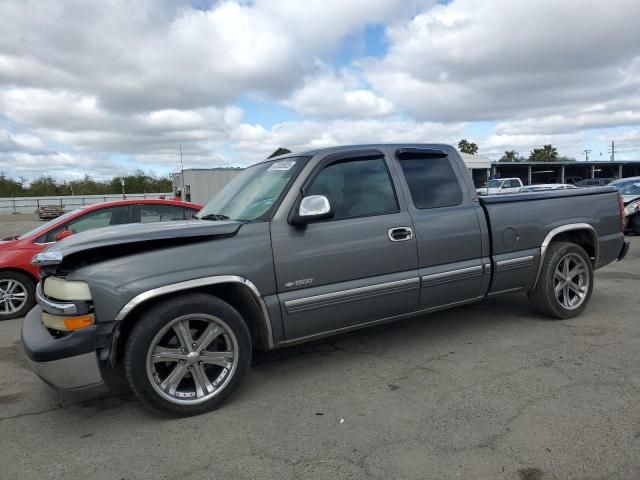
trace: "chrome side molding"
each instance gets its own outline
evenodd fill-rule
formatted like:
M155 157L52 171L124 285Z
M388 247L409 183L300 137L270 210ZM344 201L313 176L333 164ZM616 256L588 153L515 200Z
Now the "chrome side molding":
M496 262L496 271L502 271L520 268L526 267L532 265L534 261L534 255L526 255L528 256L519 257L500 261Z
M259 306L262 314L264 324L267 334L267 345L269 349L273 349L274 342L271 323L268 311L262 295L254 284L247 279L239 276L231 275L220 275L195 279L163 286L140 293L128 302L118 313L115 318L116 321L121 321L136 307L150 299L168 294L199 287L229 283L234 283L239 284L249 289Z
M421 276L422 287L437 285L435 284L451 282L473 277L483 274L485 268L481 265L468 267Z
M285 308L288 313L296 313L312 309L339 304L346 302L369 298L377 296L400 292L417 288L419 284L419 277L405 279L338 291L285 301Z

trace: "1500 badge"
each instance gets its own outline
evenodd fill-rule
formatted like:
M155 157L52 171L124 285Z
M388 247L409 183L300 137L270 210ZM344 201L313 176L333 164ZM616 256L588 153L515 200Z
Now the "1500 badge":
M306 279L302 279L288 282L283 285L287 288L288 288L296 286L301 286L308 285L313 283L313 278L308 278Z

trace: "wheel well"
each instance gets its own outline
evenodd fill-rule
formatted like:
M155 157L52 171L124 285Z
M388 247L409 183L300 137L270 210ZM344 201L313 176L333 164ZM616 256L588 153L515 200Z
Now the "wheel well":
M596 267L597 255L596 246L593 233L589 230L585 229L578 229L576 230L571 230L560 233L552 238L551 243L561 241L573 243L582 247L587 253Z
M142 314L154 306L170 298L174 298L187 293L204 293L218 298L228 303L237 310L248 326L253 346L262 349L268 348L268 333L263 322L270 320L264 318L257 300L251 292L240 284L226 283L197 288L183 290L174 293L153 298L135 307L117 326L115 350L112 354L112 361L119 364L123 358L127 339L131 331Z
M22 274L26 276L30 279L31 279L34 284L34 285L38 283L38 281L34 276L34 275L27 271L16 268L2 268L1 270L0 268L0 272L13 272Z

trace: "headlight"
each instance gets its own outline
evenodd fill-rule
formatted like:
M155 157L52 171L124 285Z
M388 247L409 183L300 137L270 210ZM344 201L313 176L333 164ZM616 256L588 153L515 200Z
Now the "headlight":
M624 209L625 216L629 216L636 213L636 212L640 211L640 199L633 201L626 205Z
M44 251L35 255L32 260L32 264L37 266L52 265L60 264L63 260L63 256L61 252L57 251Z
M70 301L88 301L92 299L88 284L82 281L68 281L54 277L47 277L44 282L44 294L48 297L52 299Z

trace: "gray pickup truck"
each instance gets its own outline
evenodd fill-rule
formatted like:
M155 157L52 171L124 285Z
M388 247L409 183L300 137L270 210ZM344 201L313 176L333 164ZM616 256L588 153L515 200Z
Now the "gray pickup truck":
M337 147L281 156L248 167L190 221L113 227L73 235L34 257L43 277L37 288L38 303L22 323L22 342L34 372L56 388L74 390L102 384L115 385L122 378L145 405L161 413L178 416L198 414L219 407L240 384L250 367L253 348L270 350L347 331L474 302L499 294L526 291L535 310L554 319L573 318L584 310L592 294L594 270L625 256L628 246L622 234L623 214L617 191L608 187L478 198L467 168L454 148L445 145L405 144Z

